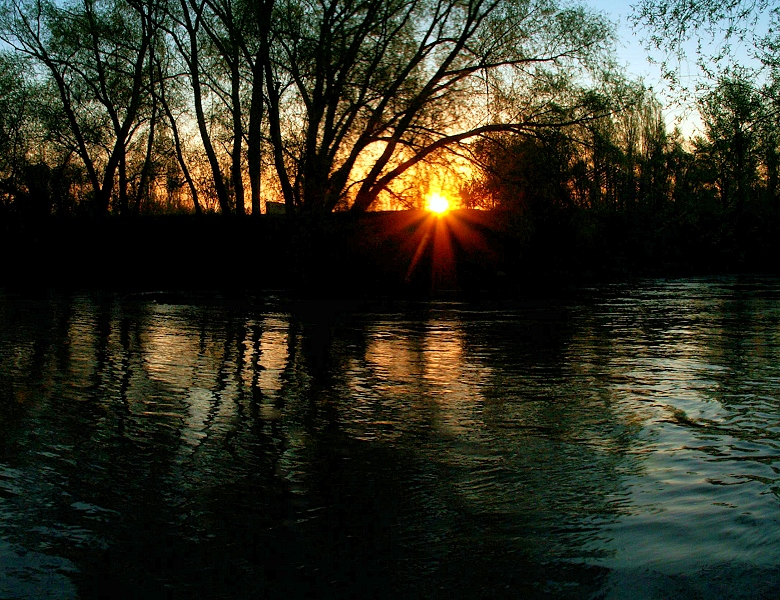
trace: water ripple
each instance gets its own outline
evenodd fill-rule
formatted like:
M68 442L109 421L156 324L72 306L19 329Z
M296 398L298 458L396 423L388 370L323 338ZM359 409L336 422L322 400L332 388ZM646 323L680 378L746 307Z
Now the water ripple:
M238 308L211 302L166 304L146 297L82 294L0 298L0 597L65 598L118 594L123 589L145 597L462 597L507 596L567 598L770 597L780 590L780 284L774 279L702 279L642 282L592 289L556 302L406 302L371 305L355 310L292 304L273 299Z

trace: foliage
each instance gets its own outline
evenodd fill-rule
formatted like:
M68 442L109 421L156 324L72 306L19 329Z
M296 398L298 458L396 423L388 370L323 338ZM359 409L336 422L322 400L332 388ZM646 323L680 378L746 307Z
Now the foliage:
M660 107L650 93L640 88L635 90L633 105L599 119L560 127L538 129L533 136L504 135L488 137L474 147L482 167L482 189L472 186L472 197L483 197L482 203L520 212L537 212L557 207L628 209L645 204L655 209L668 200L670 170L665 158L669 141Z
M525 0L518 2L426 2L415 0L366 0L356 3L285 2L277 4L278 38L269 66L269 117L272 129L277 128L275 163L288 206L329 212L348 194L355 210L365 210L398 179L420 163L477 136L497 131L529 131L537 127L593 118L597 115L587 93L577 86L577 77L589 69L594 79L608 62L609 26L584 10L560 8L550 1Z
M6 45L0 57L0 211L23 215L207 213L260 214L263 201L285 201L287 212L313 224L333 210L366 211L381 205L412 206L426 191L427 179L469 163L472 175L461 184L463 206L503 210L523 239L568 236L597 244L603 231L651 231L657 240L637 235L654 253L667 239L706 240L705 246L748 236L746 223L771 222L780 209L779 46L775 37L748 38L750 21L778 11L767 2L641 2L636 19L655 29L651 42L672 52L694 31L717 33L726 22L725 39L749 39L766 70L762 77L734 65L718 75L697 104L704 125L703 136L691 141L667 130L660 102L641 84L628 80L613 63L610 23L586 10L551 0L132 0L0 0L0 37Z
M660 50L665 57L662 64L667 79L675 89L686 92L688 85L681 77L680 65L688 58L693 58L704 77L697 87L704 88L723 75L727 75L735 66L737 70L746 66L746 58L773 70L780 60L780 46L777 27L780 22L780 6L767 0L642 0L633 7L632 18L635 26L647 32L648 49Z
M611 25L583 8L560 6L553 0L445 0L330 0L322 3L305 0L72 0L1 0L0 35L17 60L25 59L31 67L28 83L47 91L47 107L41 122L49 131L48 141L58 153L73 154L83 166L90 189L85 192L96 214L137 212L142 203L137 194L151 194L158 135L167 135L196 210L200 209L199 196L211 191L222 213L244 214L245 172L249 177L252 212L261 210L261 183L271 200L282 195L290 212L324 213L345 206L367 211L382 194L399 193L397 183L421 165L435 163L484 133L519 132L592 120L616 108L595 100L607 90L619 102L612 86Z
M666 132L658 103L649 94L631 108L585 125L538 131L535 136L494 136L481 142L476 150L482 164L480 178L465 191L467 203L513 213L517 231L528 244L545 247L543 240L569 230L570 239L585 238L595 247L604 239L616 247L632 239L636 255L664 258L677 264L686 263L733 265L749 247L770 247L777 233L772 228L780 216L780 195L778 191L778 128L771 96L749 78L747 71L722 77L716 88L699 102L706 134L692 143ZM568 259L577 263L582 258L569 255ZM676 250L683 256L669 256Z

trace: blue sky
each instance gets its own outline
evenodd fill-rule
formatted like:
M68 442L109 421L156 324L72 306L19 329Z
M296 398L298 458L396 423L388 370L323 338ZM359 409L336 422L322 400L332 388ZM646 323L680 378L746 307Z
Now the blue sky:
M634 29L631 25L628 18L631 13L631 7L630 3L611 0L585 0L586 4L596 10L603 13L618 26L618 58L631 74L641 78L645 84L652 88L665 107L667 115L667 122L670 127L674 126L675 117L683 115L685 120L681 125L684 135L690 135L695 132L698 125L698 120L690 107L678 106L667 93L667 83L663 78L659 65L648 62L648 52L644 45L643 32ZM691 66L692 73L696 73L695 66ZM656 53L655 58L661 58Z
M644 31L634 30L628 19L631 13L631 2L624 2L613 0L581 0L589 6L605 15L618 25L618 57L630 73L642 78L647 86L652 87L661 102L665 105L667 113L667 122L673 127L675 118L680 116L684 119L680 126L685 135L695 134L700 123L693 104L682 105L674 101L662 76L660 66L648 62L648 52L644 46ZM681 78L692 88L701 74L693 59L678 66L682 69ZM736 49L738 59L745 64L757 64L749 56L749 46ZM764 29L768 28L769 18L766 14L759 23L759 27ZM695 41L690 42L690 55L693 56L695 48ZM657 52L652 55L659 60L662 56Z
M659 68L648 63L646 51L643 46L641 35L633 30L628 21L631 10L629 3L610 0L585 0L586 4L594 9L607 15L610 20L618 24L619 48L619 56L622 61L627 64L630 72L643 77L648 80L660 80L661 73Z

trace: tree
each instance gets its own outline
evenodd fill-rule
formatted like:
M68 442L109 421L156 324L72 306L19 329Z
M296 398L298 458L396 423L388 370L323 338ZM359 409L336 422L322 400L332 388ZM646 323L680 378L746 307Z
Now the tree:
M207 5L211 18L203 17L204 29L211 44L212 56L220 67L209 69L205 76L211 90L221 99L229 118L225 128L230 132L230 147L228 151L233 192L237 215L244 215L244 144L247 143L246 164L250 182L251 208L253 214L260 214L263 133L262 126L265 100L263 94L265 74L264 69L269 59L269 49L271 30L271 17L275 0L264 0L255 2L243 0L208 0Z
M49 86L28 76L33 64L28 58L10 53L0 53L0 192L2 196L0 203L17 214L32 216L45 216L54 212L61 215L70 213L73 208L73 199L81 183L83 172L73 161L74 153L57 142L64 132L62 113L55 91Z
M733 207L740 211L747 201L763 199L770 205L774 205L777 197L779 152L780 148L780 127L778 127L776 101L772 99L775 91L767 91L768 86L756 86L750 72L737 70L732 75L720 77L717 87L700 100L700 108L705 127L706 138L698 142L699 147L708 158L716 174L715 179L724 207Z
M609 62L607 53L611 39L611 25L581 8L561 8L552 0L433 0L285 0L276 3L273 22L274 36L265 70L269 128L276 172L289 211L326 212L350 203L354 211L366 211L378 197L415 166L478 136L500 131L530 132L539 127L560 126L598 116L592 91L576 82L588 70L593 80L599 80L599 69Z
M324 214L337 208L370 209L380 195L419 187L411 178L415 169L446 163L453 154L467 154L467 144L481 136L511 132L525 135L597 119L620 107L618 98L611 58L612 25L582 8L563 8L551 0L147 0L0 0L0 37L33 65L31 78L56 91L59 106L51 109L49 122L67 125L52 138L62 153L79 157L90 183L93 212L139 212L143 197L150 195L161 164L157 152L174 154L197 211L216 202L222 214L244 214L244 173L248 173L253 214L260 213L262 184L279 191L290 213ZM202 157L203 165L188 164L193 156ZM192 143L188 131L200 138Z
M552 209L576 206L586 208L601 208L618 211L644 210L651 212L658 210L671 195L671 177L667 157L670 145L659 103L651 93L636 83L625 86L623 99L631 89L631 105L601 118L560 127L539 128L531 135L515 133L492 135L473 145L474 154L480 166L477 182L470 187L471 201L521 212L543 213Z
M536 135L498 134L482 140L474 150L479 156L479 161L483 168L481 182L482 189L478 193L487 207L495 207L519 213L544 213L551 209L564 208L572 203L570 186L572 158L577 155L572 141L561 129L539 130Z
M25 79L24 72L28 65L26 61L18 60L16 56L3 52L0 56L0 188L5 196L5 204L9 206L26 193L21 188L23 184L21 180L33 144L32 125L34 117L33 108L36 87Z
M176 162L186 185L188 187L196 215L201 215L203 211L199 198L199 193L184 153L184 145L182 141L178 123L173 111L172 102L170 96L174 96L176 100L180 100L182 95L175 89L173 81L175 77L170 76L170 67L167 63L164 68L159 53L155 62L157 69L157 85L153 91L165 116L165 121L170 133L171 141ZM169 168L169 173L167 177L166 188L170 194L174 189L181 187L178 183L178 176L171 176L173 169Z
M779 63L780 55L776 26L780 20L780 8L777 3L766 0L642 0L633 7L632 17L636 26L644 27L649 33L648 46L665 53L667 57L663 64L667 78L675 85L681 85L679 74L669 64L669 58L686 58L686 43L696 40L693 50L697 64L708 78L717 78L719 66L729 60L733 61L738 48L747 46L750 56L767 65Z
M685 56L686 42L697 40L694 52L698 64L707 80L699 85L699 110L705 123L706 137L697 141L697 157L710 163L698 170L712 170L723 205L741 208L745 200L760 187L770 204L776 201L778 182L778 115L780 111L780 37L777 32L780 21L780 6L767 0L641 0L634 9L633 21L649 30L649 45L666 53L667 58ZM750 72L734 52L737 47L747 47L749 56L756 60L756 67ZM681 85L678 73L666 64L667 77L675 85Z
M139 116L150 90L147 67L147 58L157 32L159 6L152 0L98 2L94 0L59 4L45 0L5 0L0 6L0 38L21 54L29 57L44 69L43 76L53 82L60 99L62 111L71 136L68 141L83 163L92 187L94 214L102 215L108 213L117 174L119 178L119 211L128 211L127 182L127 149L140 124Z
M762 101L754 86L744 77L722 77L717 87L700 101L707 139L701 146L705 147L716 172L716 180L724 206L733 205L741 210L757 183L759 157L757 152L759 140L757 125L762 116Z
M172 24L169 29L169 38L183 59L190 82L194 111L202 145L208 161L218 202L223 215L231 214L231 204L228 190L209 126L203 102L204 98L204 90L203 47L205 43L204 21L207 17L207 2L203 0L180 0L169 5L169 14Z

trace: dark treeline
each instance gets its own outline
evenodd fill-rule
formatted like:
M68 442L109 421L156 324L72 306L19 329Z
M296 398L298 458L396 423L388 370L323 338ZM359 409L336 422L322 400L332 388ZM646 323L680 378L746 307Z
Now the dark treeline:
M37 252L76 262L93 255L142 273L150 248L174 263L267 270L274 264L307 266L278 268L274 284L288 282L280 273L324 273L323 263L346 262L351 277L375 268L359 225L330 213L421 207L426 190L439 186L458 191L463 208L493 209L496 249L478 284L510 274L613 274L775 269L780 216L777 52L766 41L762 78L740 67L726 70L698 101L704 134L689 140L667 129L661 104L641 83L629 81L615 65L612 26L599 14L545 0L500 1L338 0L311 2L304 0L1 0L0 17L0 217L6 245L3 253L18 261ZM269 202L284 204L288 219L251 225L215 225L221 217L263 214ZM388 256L387 236L372 246L383 261ZM133 223L142 214L147 224Z
M705 133L687 141L679 132L667 132L660 104L649 94L635 102L631 108L573 128L541 130L534 137L507 135L480 141L475 147L483 174L463 191L464 200L469 206L503 208L516 215L516 234L548 257L560 253L559 262L577 264L580 269L595 270L602 268L648 273L682 273L745 270L777 270L778 238L780 231L780 190L778 186L780 139L777 80L758 87L746 70L735 69L721 77L716 86L698 101ZM577 255L577 250L599 248L601 265Z
M425 172L451 160L465 143L496 132L527 134L541 127L562 127L595 119L629 102L624 79L612 66L612 25L585 8L560 6L553 0L440 0L327 0L1 0L0 37L4 43L0 84L3 206L6 211L50 214L128 215L161 212L218 212L224 215L260 214L264 200L284 202L288 213L324 214L348 208L358 212L389 205L410 206L419 200L419 183Z

